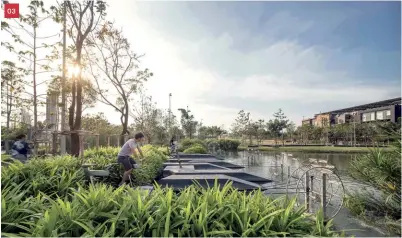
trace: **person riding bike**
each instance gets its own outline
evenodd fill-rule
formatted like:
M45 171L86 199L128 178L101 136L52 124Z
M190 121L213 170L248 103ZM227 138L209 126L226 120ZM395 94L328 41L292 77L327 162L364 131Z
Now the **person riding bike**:
M129 139L122 147L118 155L117 162L123 165L125 171L123 175L122 181L119 184L119 186L123 185L129 179L129 175L130 175L133 169L138 167L136 161L130 156L134 155L135 158L139 158L138 157L136 150L137 149L140 155L140 160L144 157L142 152L140 148L140 144L144 139L145 137L143 133L139 132L140 133L135 134L134 138Z

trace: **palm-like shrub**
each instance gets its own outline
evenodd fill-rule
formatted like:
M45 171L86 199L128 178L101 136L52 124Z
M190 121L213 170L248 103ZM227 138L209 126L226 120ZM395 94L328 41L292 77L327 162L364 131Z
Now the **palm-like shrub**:
M350 173L352 177L370 185L380 193L379 197L365 192L352 194L348 197L346 205L351 209L353 213L363 216L369 220L374 221L378 221L378 217L382 217L386 220L391 220L384 222L390 224L389 228L395 233L400 234L401 206L401 142L400 140L393 145L393 150L389 152L379 149L372 150L367 154L357 157L351 162ZM399 224L399 226L395 226L395 222Z
M196 186L189 187L177 194L171 189L163 189L158 187L150 194L143 190L127 188L122 188L115 189L104 184L90 185L87 189L81 186L72 190L69 196L58 198L45 198L41 195L36 198L16 199L9 199L20 192L18 186L2 192L2 200L6 199L6 209L2 210L2 236L75 237L79 236L102 237L169 237L185 237L216 236L229 237L250 236L334 236L338 235L331 230L331 222L324 225L322 216L318 215L316 221L311 220L311 215L305 214L303 208L295 208L295 200L287 201L282 198L274 200L264 195L260 190L247 194L233 189L230 184L220 188L218 184L206 190Z

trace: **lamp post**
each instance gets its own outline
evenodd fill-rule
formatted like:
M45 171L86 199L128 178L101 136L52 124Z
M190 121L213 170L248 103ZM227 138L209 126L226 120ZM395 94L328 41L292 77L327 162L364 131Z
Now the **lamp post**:
M65 131L66 111L66 92L65 88L66 76L66 2L64 2L63 5L63 67L61 83L62 98L61 121L61 131L63 132ZM62 133L61 137L60 146L60 151L62 155L66 153L66 135Z
M355 123L356 112L354 112L352 113L353 117L353 128L354 140L353 142L355 148L356 146L356 121Z
M171 103L172 93L169 93L169 104L168 119L168 125L169 135L171 132Z

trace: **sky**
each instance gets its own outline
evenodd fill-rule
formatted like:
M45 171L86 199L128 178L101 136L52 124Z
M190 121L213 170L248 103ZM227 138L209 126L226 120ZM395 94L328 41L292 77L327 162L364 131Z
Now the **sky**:
M126 0L108 1L107 19L115 19L116 24L122 28L134 51L145 54L140 66L148 68L155 74L146 84L147 92L157 103L158 107L167 109L169 104L169 93L172 93L172 111L179 116L178 108L188 107L198 120L202 120L204 125L223 125L228 130L241 109L250 112L253 120L263 119L269 120L280 107L288 117L298 125L304 117L310 117L317 113L401 96L401 2L142 2ZM101 111L114 123L119 123L119 118L112 108L99 105L87 112L94 113Z

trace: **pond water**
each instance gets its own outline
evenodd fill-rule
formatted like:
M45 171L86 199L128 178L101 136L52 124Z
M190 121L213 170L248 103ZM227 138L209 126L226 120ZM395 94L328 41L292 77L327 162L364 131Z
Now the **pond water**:
M224 155L225 161L244 166L246 171L257 175L276 180L281 177L281 164L283 164L285 175L289 170L292 172L301 167L303 163L307 163L311 159L325 161L330 165L333 165L337 170L342 179L350 180L347 171L350 165L350 160L359 155L353 154L345 154L337 153L333 154L327 153L315 153L293 152L261 152L252 159L249 159L250 154L245 151L240 152L234 152Z
M289 177L289 190L285 190L288 184L288 174L297 177L301 176L298 169L314 160L323 162L334 167L339 178L329 176L328 181L341 181L345 189L336 189L335 184L333 190L328 191L338 195L331 199L327 208L329 216L336 215L334 219L335 226L339 229L344 230L354 229L354 232L345 232L349 235L353 235L359 237L377 237L384 236L384 233L373 227L366 225L351 215L349 211L342 206L342 201L341 197L347 193L360 192L364 190L373 194L374 197L380 195L370 187L355 180L348 175L348 170L350 166L350 161L360 154L324 153L286 152L259 152L254 154L253 159L250 159L251 153L246 151L240 152L233 152L218 156L223 157L225 161L244 166L243 171L274 180L274 187L268 189L266 193L275 196L283 196L287 191L296 193L296 187L303 188L305 178L300 179ZM314 182L313 190L320 191L320 181ZM299 202L304 203L304 195L297 192ZM318 209L320 202L312 202L311 205ZM299 185L298 180L303 182ZM321 176L316 173L315 176ZM337 212L338 208L342 210ZM314 173L309 173L310 176ZM299 192L304 189L300 189Z

